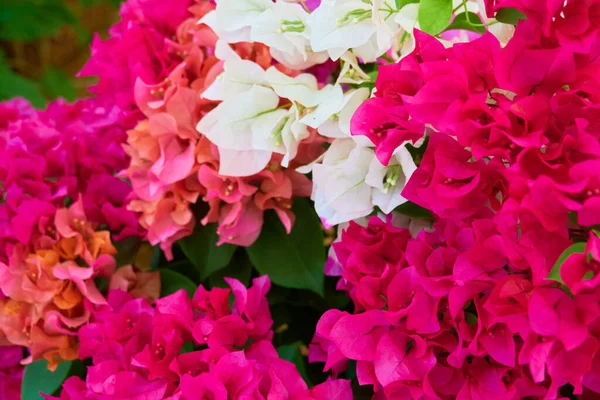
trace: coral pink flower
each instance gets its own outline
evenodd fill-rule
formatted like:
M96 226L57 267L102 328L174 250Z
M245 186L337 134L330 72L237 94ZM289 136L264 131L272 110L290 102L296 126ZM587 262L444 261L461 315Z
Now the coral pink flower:
M55 368L58 362L76 358L76 331L89 320L90 314L84 303L101 305L107 302L97 287L95 279L100 277L110 279L115 271L116 263L113 257L116 251L112 244L108 231L97 230L97 225L87 219L81 198L68 208L57 209L51 219L48 215L37 215L38 219L33 221L27 245L19 244L13 248L13 253L6 264L0 261L1 290L7 298L0 300L0 332L12 343L30 347L31 355L27 361L47 358L50 368ZM142 290L140 294L152 297L158 276L157 272L145 274L147 293ZM130 279L137 280L135 271L129 265Z
M257 174L244 178L223 176L218 173L221 161L218 148L203 136L198 136L195 127L202 117L219 104L200 96L223 70L223 63L214 55L217 37L207 26L198 21L214 7L206 2L189 9L194 15L180 25L172 47L185 59L175 66L159 81L138 76L134 90L136 107L148 118L139 122L136 127L128 132L128 142L124 149L132 160L125 174L132 182L133 194L129 209L138 213L140 223L148 232L148 240L153 244L160 244L168 258L172 258L171 247L175 241L190 234L198 221L203 224L218 223L219 244L228 243L249 247L258 237L262 227L264 210L274 209L289 234L295 219L292 211L293 197L298 196L308 197L311 192L311 180L294 170L299 164L284 170L281 166L281 156L274 156L265 169ZM258 44L238 43L232 49L245 59L252 59L265 68L271 65L271 59L265 48ZM299 147L298 158L309 164L324 151L312 130L313 139ZM200 199L209 204L209 212L205 215L194 216L189 207Z

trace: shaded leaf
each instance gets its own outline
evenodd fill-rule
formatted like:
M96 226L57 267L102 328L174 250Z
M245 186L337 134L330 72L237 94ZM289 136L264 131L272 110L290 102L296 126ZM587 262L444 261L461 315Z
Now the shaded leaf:
M79 3L85 7L88 7L97 5L103 3L107 3L113 7L117 8L120 4L122 0L79 0Z
M409 143L406 144L406 148L412 156L413 160L418 167L428 146L429 140L429 136L427 136L418 148Z
M163 297L172 294L181 289L185 290L191 298L192 298L197 288L197 285L185 276L175 271L167 269L159 269L161 280L161 297Z
M416 204L409 201L400 205L400 206L396 207L394 211L413 218L426 219L433 219L433 216L430 211Z
M575 243L565 250L559 257L546 279L549 280L553 280L558 282L564 285L564 283L560 275L560 271L563 263L571 254L578 253L584 253L585 251L586 243Z
M486 32L486 28L483 26L472 25L472 23L479 24L483 23L480 17L476 14L472 12L462 13L456 16L452 22L445 30L452 30L456 29L461 30L467 30L483 34ZM466 19L468 14L469 20Z
M305 199L295 199L293 210L296 216L296 221L290 235L286 234L285 229L274 212L267 212L261 234L255 243L246 249L252 263L261 274L267 274L274 283L288 288L309 289L323 296L324 266L326 257L321 224L310 202Z
M217 224L212 223L205 226L197 224L192 235L184 238L178 241L179 245L186 256L199 271L200 280L202 281L215 272L227 266L231 260L237 246L229 244L216 245L219 238L217 232Z
M516 25L519 20L527 20L526 15L514 8L502 8L497 11L495 18L496 20L503 23L508 24Z
M151 270L155 270L159 268L160 264L162 261L162 251L158 245L153 247L153 250L151 258L150 267Z
M405 6L405 5L415 3L419 3L420 0L396 0L395 3L396 3L396 7L398 10Z
M421 0L418 12L418 20L421 30L432 35L436 35L443 31L449 24L452 14L452 0Z
M126 239L114 242L114 245L118 252L114 256L117 267L120 267L129 264L135 264L135 260L139 250L142 245L141 239L138 237L131 237Z
M229 264L224 268L214 273L208 278L209 287L219 287L228 288L229 286L224 279L226 277L237 279L246 286L249 286L253 268L246 252L240 248L234 254Z
M70 370L73 363L70 361L65 361L59 364L54 372L47 370L47 361L44 359L29 364L25 368L22 384L22 400L38 400L41 398L40 393L49 394L53 394L59 390L63 382L69 375Z
M195 350L194 347L194 343L192 342L185 342L180 350L179 354L182 354L191 352Z
M57 32L61 27L70 24L72 25L77 24L77 20L64 1L60 0L4 0L2 6L2 11L0 14L0 39L9 40L34 40L44 36L50 36Z
M77 96L77 91L71 78L63 72L55 68L49 67L41 78L40 83L47 98L52 100L61 97L69 101L74 101Z
M13 72L6 63L2 55L0 53L0 100L7 100L16 97L23 97L30 101L33 106L38 108L42 108L46 105L46 100L39 87L36 83L28 79Z
M356 369L356 360L349 360L348 362L348 366L344 374L346 379L352 380L357 378Z

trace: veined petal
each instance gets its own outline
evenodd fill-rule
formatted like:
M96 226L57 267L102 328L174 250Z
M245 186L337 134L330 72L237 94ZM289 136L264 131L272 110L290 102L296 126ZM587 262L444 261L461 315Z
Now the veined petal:
M252 126L256 121L268 114L276 111L280 99L271 89L260 86L253 86L251 89L233 99L226 100L205 116L198 125L198 130L202 133L212 142L221 148L236 150L247 150L254 149Z
M297 102L306 107L313 107L319 104L320 101L317 81L314 75L310 74L301 74L293 78L281 72L274 67L270 67L266 73L266 79L276 93L281 97Z
M344 103L344 98L341 86L337 85L328 85L319 92L318 96L320 100L317 108L305 115L301 120L302 123L316 129L328 120L329 118L340 110Z
M229 31L234 31L252 25L255 19L259 16L266 10L274 6L273 2L269 0L237 0L233 1L229 0L222 0L217 1L216 16L217 25L220 30Z
M350 137L350 122L354 113L358 108L370 95L370 90L367 88L360 88L346 93L344 96L342 107L323 123L319 126L318 130L321 135L334 138Z
M234 176L238 177L254 175L264 169L270 160L272 153L271 151L257 150L252 150L240 151L236 150L220 149L219 152L220 157L219 174L226 176Z
M313 199L317 202L316 207L320 216L326 219L328 223L333 224L346 221L348 217L354 218L366 215L372 211L373 205L371 200L372 194L372 189L365 181L371 163L374 157L374 150L364 147L360 147L351 139L339 139L334 141L327 151L322 163L313 165Z
M255 85L261 85L266 86L267 82L265 78L265 71L257 64L248 60L232 59L224 63L224 71L215 81L207 91L203 93L203 97L212 100L222 100L233 99L240 94L246 92Z

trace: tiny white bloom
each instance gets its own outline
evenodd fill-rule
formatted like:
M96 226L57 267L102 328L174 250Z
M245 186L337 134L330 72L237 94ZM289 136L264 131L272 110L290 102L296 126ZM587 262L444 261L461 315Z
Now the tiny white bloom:
M267 10L256 18L251 28L250 40L268 45L272 56L278 61L289 68L298 69L305 69L325 61L329 58L326 52L314 53L310 46L310 28L307 24L308 13L304 10L300 4L279 1L275 3L273 7Z
M216 8L216 23L217 29L227 32L231 32L251 26L260 15L267 10L273 7L273 2L270 0L218 0Z
M496 21L495 23L491 24L487 27L488 31L494 35L498 39L500 43L503 47L507 44L514 35L515 30L515 26L511 24L500 23ZM487 23L495 20L492 18L487 18L485 5L484 0L476 0L476 11L472 12L478 13L481 17L483 23Z
M334 225L370 214L375 206L379 207L383 213L389 214L398 206L406 202L401 193L408 180L417 167L405 146L401 146L397 149L388 166L384 166L377 160L371 147L364 147L351 138L334 140L321 161L313 165L312 169L313 177L313 191L312 195L318 215L329 224Z
M219 59L225 62L235 60L241 60L241 58L231 47L225 40L220 39L216 41L215 50L215 56Z
M417 167L414 162L411 155L403 144L396 150L387 167L383 166L376 157L373 159L366 177L366 183L373 187L373 204L381 209L386 214L390 213L398 206L408 201L401 195L403 189Z
M370 76L361 69L357 59L355 55L351 52L346 52L341 56L342 64L342 68L338 77L336 83L341 84L345 83L354 84L360 84L371 80Z
M313 192L311 197L315 202L315 207L318 215L331 225L335 225L370 214L373 208L372 199L372 189L365 181L374 153L372 149L357 146L353 139L337 139L331 145L325 154L322 163L313 165Z
M278 149L274 141L265 140L261 135L269 135L286 111L278 108L279 98L271 89L260 86L253 86L251 89L231 99L224 101L202 118L197 127L198 131L203 134L212 142L220 148L235 150L264 150L273 151Z
M307 69L315 65L321 64L325 62L330 58L327 52L321 52L315 53L311 51L307 51L305 55L298 53L294 53L284 52L270 47L270 52L273 58L286 67L297 70L302 70Z
M263 86L267 86L267 83L265 71L257 64L248 60L236 59L230 58L224 65L224 72L203 92L202 97L212 100L224 100L233 98L247 91L256 85Z
M347 50L352 49L367 62L371 62L390 48L398 25L394 22L395 4L392 0L323 0L320 6L308 17L307 21L311 29L311 46L314 52L327 51L333 60L340 58Z
M198 21L198 24L204 24L211 28L218 36L220 40L230 43L245 42L250 41L250 26L245 26L235 30L227 31L225 27L220 26L218 19L217 11L213 10L208 13Z
M295 77L291 77L281 72L274 66L268 69L266 73L266 80L268 83L279 96L300 104L306 107L312 107L316 106L320 103L321 99L319 95L318 83L314 75L305 73Z
M418 15L419 3L410 3L401 8L395 18L395 20L401 27L404 31L412 35L415 28L419 30Z
M299 120L300 116L300 112L297 106L294 104L290 109L288 115L284 117L281 126L276 128L272 135L275 140L280 140L285 149L284 156L281 163L283 167L289 167L289 162L295 158L297 154L300 142L305 139L310 135L306 125Z
M301 122L315 129L319 127L342 108L344 103L344 95L340 85L328 85L320 90L318 96L319 102L317 106L306 114L301 120Z
M253 175L263 170L270 160L272 155L272 151L256 150L241 151L219 148L219 174L226 176L235 176L240 177Z
M330 118L326 120L323 124L319 126L318 131L320 134L327 137L336 138L351 137L350 126L351 119L354 113L363 102L369 98L370 94L370 90L367 88L360 88L355 90L352 90L344 94L344 98L340 108L334 112Z
M305 56L309 37L306 22L308 14L299 4L280 2L275 2L273 7L267 10L253 21L251 32L251 40L263 43L272 48L285 52L292 53L297 52Z
M498 23L489 26L488 29L490 33L491 33L498 39L502 46L506 46L506 45L511 39L514 35L515 30L515 26L510 24Z

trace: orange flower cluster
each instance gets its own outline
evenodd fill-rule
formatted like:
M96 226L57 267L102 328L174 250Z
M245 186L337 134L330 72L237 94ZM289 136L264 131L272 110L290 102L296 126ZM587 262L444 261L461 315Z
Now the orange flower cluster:
M90 319L90 307L107 303L100 289L103 283L110 289L121 289L151 298L158 298L160 286L158 273L152 272L136 272L131 265L117 269L116 262L113 256L117 252L111 241L109 230L102 230L86 219L81 200L68 207L56 210L48 208L46 213L40 213L32 229L30 244L16 244L7 264L0 262L0 322L0 344L12 344L30 347L30 356L25 362L45 358L52 371L63 360L77 359L77 330Z

